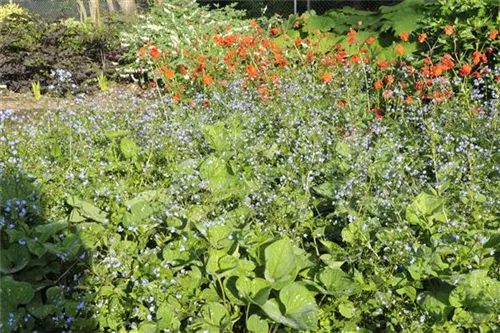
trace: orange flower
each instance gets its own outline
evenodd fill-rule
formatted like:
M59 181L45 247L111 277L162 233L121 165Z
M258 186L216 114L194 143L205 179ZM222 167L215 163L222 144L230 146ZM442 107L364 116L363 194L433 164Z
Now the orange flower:
M295 45L298 46L302 43L302 39L299 37L298 36L295 40Z
M356 31L351 28L349 32L347 33L348 39L348 43L352 45L353 43L354 45L355 39L356 38L354 38L357 33Z
M413 103L413 96L409 95L405 97L405 104L410 105Z
M251 65L248 65L246 68L247 73L250 78L253 79L258 73L258 69Z
M213 82L213 81L212 77L208 74L207 74L203 76L203 83L208 86L212 84Z
M173 96L173 100L176 102L180 102L181 98L181 95L179 93L175 93Z
M468 64L464 64L460 69L459 71L460 75L464 76L468 76L472 71L472 66Z
M482 53L479 51L475 51L474 53L473 51L472 60L475 65L476 65L480 62L482 57Z
M164 67L161 68L163 75L168 79L173 79L175 75L175 72L172 70L171 70L164 66Z
M454 34L455 30L454 26L449 26L449 25L445 27L444 30L445 34L450 36L450 35Z
M433 76L438 76L442 74L443 70L442 66L440 65L436 65L438 66L431 66L430 69L430 74Z
M497 37L499 33L500 32L496 29L494 30L493 31L489 33L489 37L491 40L495 40Z
M356 54L352 55L350 60L352 64L358 64L360 60L360 58L359 54Z
M332 79L332 77L330 73L326 72L322 75L321 79L324 84L325 84L331 81Z
M389 66L389 64L387 60L381 60L378 63L378 67L379 65L380 69L384 70L385 69Z
M346 106L346 101L342 99L339 101L339 106L340 108L344 108L345 104Z
M401 40L404 41L408 41L409 37L409 34L406 32L402 32L400 35Z
M273 29L272 27L270 31L273 36L275 36L279 35L281 31L280 30L279 28L275 27Z
M376 80L378 81L375 81L373 85L375 88L376 89L378 90L382 88L383 86L383 82L380 80Z
M417 40L419 43L423 43L426 39L427 38L427 34L425 33L423 33L419 35L417 39Z
M371 45L375 43L375 39L374 37L371 37L367 38L365 42L369 45Z
M397 44L395 48L396 53L399 55L403 55L404 53L404 48L401 44Z
M142 47L139 49L138 56L141 60L142 59L144 58L146 50L144 47Z
M253 18L250 22L250 24L252 27L256 27L257 25L257 21L254 19Z
M161 57L161 52L155 47L154 47L150 50L150 54L153 58L157 59Z
M394 83L395 79L393 75L389 74L384 77L384 82L388 85L392 85L390 84Z
M309 62L313 62L314 58L313 53L312 51L309 51L307 57L307 61Z

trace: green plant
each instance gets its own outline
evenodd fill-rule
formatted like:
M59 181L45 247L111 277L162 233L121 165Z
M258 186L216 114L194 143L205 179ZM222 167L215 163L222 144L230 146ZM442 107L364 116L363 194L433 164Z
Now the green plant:
M28 15L28 12L17 4L9 3L10 4L5 4L1 6L0 7L0 22L4 22L8 19L12 19L17 16L23 16Z
M108 82L106 77L104 73L101 72L97 77L97 79L99 87L100 90L103 91L108 89Z
M41 99L41 95L40 84L38 81L32 81L31 84L32 92L34 97L36 101L39 101Z

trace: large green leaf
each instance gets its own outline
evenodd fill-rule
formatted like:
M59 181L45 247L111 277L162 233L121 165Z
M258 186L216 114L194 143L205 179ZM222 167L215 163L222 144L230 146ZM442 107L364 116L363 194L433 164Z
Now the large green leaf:
M39 242L42 243L46 242L52 235L54 235L68 227L68 223L65 221L59 221L57 222L49 223L35 227L35 232L39 233L40 234L39 238Z
M258 315L254 314L249 317L247 322L246 324L247 328L250 332L257 333L268 333L269 331L269 326L266 320L262 319L258 316Z
M324 285L326 290L324 294L332 295L336 297L353 295L361 292L361 287L351 276L339 269L326 268L319 273L318 276L319 281Z
M140 147L133 141L131 139L125 138L120 141L120 150L125 158L134 160L137 159L138 155L140 151Z
M17 272L21 270L27 266L30 261L30 253L27 247L17 244L11 244L8 249L2 249L0 252L0 272L4 274L9 274Z
M200 166L200 177L208 182L208 187L213 194L215 200L222 200L241 192L242 187L245 186L242 182L238 181L238 179L234 174L229 164L224 160L214 156L209 156Z
M16 308L19 304L26 304L30 302L33 298L35 294L35 291L29 283L20 281L16 281L12 276L5 276L0 279L0 298L2 301L2 311L9 311Z
M317 316L318 308L313 296L307 288L300 284L294 282L284 287L279 294L279 303L277 299L272 299L266 302L262 307L263 311L272 319L292 328L302 330L314 330L317 325ZM283 306L284 312L280 311Z
M107 213L101 210L93 204L88 201L79 198L75 196L74 197L70 197L67 201L70 206L74 207L78 212L80 216L85 218L83 221L87 219L92 220L98 222L104 223L108 222L107 217ZM82 222L82 219L75 219L70 215L70 222Z
M262 306L268 299L271 288L271 283L268 281L260 278L256 278L252 279L245 277L240 277L236 282L236 287L241 296L249 302Z
M292 245L290 239L284 238L277 241L268 246L265 250L265 273L264 271L265 278L273 284L273 289L280 289L286 285L294 281L298 272L298 267Z

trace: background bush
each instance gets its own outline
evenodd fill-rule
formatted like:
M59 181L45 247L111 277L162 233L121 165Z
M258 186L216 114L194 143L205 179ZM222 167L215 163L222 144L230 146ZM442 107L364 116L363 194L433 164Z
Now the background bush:
M39 81L44 92L51 91L63 94L70 92L87 91L93 90L97 85L94 80L101 71L109 75L113 75L121 50L118 37L125 24L117 17L113 16L107 17L101 26L97 27L90 23L82 23L71 19L54 22L49 22L42 19L25 11L11 13L2 7L2 22L0 26L0 81L13 91L24 91L29 89L31 80Z

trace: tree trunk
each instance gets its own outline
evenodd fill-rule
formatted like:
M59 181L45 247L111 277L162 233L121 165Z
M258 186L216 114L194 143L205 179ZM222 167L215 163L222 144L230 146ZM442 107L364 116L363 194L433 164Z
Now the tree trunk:
M117 0L118 3L121 11L126 15L133 15L136 11L136 4L135 0Z
M110 12L114 12L115 10L113 0L107 0L108 11Z
M78 0L79 11L80 21L82 22L86 20L88 16L87 13L87 9L86 11L85 5L83 1L84 0Z

